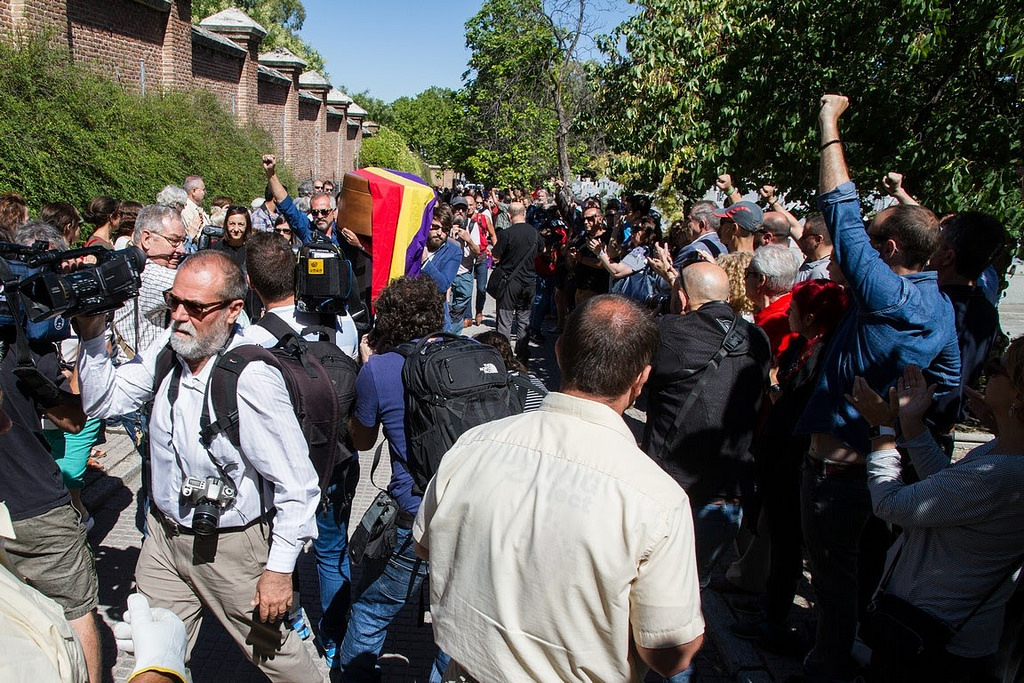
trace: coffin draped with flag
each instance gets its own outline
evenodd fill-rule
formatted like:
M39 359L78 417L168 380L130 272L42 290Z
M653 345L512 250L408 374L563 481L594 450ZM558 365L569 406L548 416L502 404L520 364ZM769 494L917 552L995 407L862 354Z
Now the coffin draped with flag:
M413 174L381 168L369 167L346 173L343 183L338 212L338 224L362 236L371 238L372 271L371 300L375 300L391 280L406 275L417 275L420 270L420 258L427 239L436 201L435 192L425 181Z

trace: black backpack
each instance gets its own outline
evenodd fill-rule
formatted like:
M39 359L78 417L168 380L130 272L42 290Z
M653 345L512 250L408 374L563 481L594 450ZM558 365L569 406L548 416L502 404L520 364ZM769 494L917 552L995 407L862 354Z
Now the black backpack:
M510 386L510 380L501 356L495 347L448 333L439 332L427 336L415 343L402 344L394 350L405 357L402 373L405 395L405 419L406 453L408 469L414 481L414 491L421 494L435 473L443 456L464 432L481 424L522 412L523 407L517 391Z
M355 361L343 353L334 342L334 331L326 328L307 328L298 333L276 315L268 312L258 324L279 339L272 349L253 344L238 346L221 354L211 376L208 391L212 399L215 420L211 421L209 403L205 401L200 421L200 435L207 448L217 434L223 433L236 448L240 448L237 391L238 377L252 360L262 361L280 371L288 389L290 401L308 446L310 459L317 473L322 496L326 492L336 466L353 456L348 439L347 421L355 402L355 385L358 367ZM167 346L157 359L157 385L176 363L173 351ZM303 338L315 332L320 336L318 340L310 341Z

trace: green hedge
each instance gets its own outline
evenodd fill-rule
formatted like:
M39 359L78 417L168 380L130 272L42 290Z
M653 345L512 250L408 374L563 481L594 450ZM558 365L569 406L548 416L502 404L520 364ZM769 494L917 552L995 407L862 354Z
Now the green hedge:
M66 200L83 209L93 196L102 195L149 204L166 184L182 185L187 174L202 174L210 197L223 194L244 205L263 193L265 181L260 162L261 155L274 147L268 134L254 125L239 126L212 93L203 90L148 94L145 98L79 64L73 64L68 51L51 46L45 36L36 37L17 47L0 41L0 191L23 193L34 216L43 203Z

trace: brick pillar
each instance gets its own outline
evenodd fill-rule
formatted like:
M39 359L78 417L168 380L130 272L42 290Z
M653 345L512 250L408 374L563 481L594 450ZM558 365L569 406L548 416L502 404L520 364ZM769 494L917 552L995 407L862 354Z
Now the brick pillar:
M256 116L258 85L259 47L267 32L264 28L239 9L232 7L203 19L199 24L204 28L227 38L247 51L236 93L236 118L240 121L254 120Z
M291 80L291 86L289 91L282 124L284 129L283 136L283 154L285 162L294 168L304 166L306 162L297 158L297 147L295 137L299 128L298 124L299 90L299 79L305 68L306 62L285 48L279 47L267 53L259 54L259 62L281 73Z

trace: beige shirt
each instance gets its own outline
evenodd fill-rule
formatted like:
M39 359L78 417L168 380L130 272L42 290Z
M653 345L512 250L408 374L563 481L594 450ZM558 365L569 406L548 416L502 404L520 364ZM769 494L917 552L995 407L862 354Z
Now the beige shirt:
M636 446L635 439L621 417L604 404L551 392L538 411L493 422L465 433L445 456L424 497L412 533L430 551L432 616L436 643L476 679L515 681L641 681L647 671L632 643L653 649L686 644L703 633L690 507L684 491Z
M181 212L181 218L188 235L194 238L198 235L202 227L210 223L209 216L202 207L197 205L190 197Z

